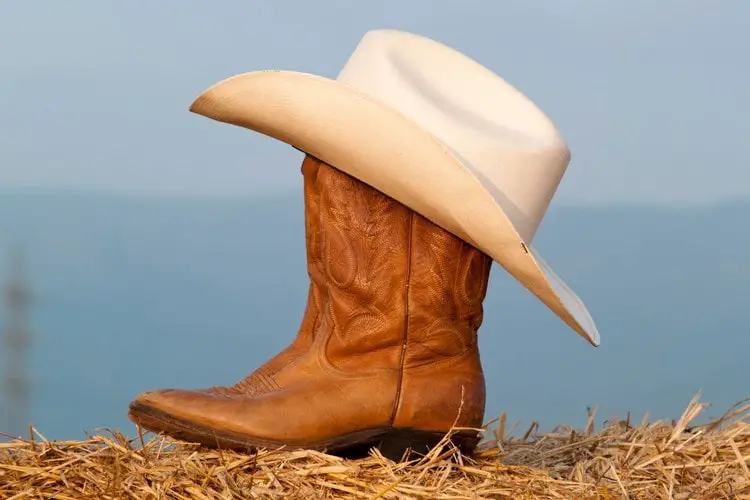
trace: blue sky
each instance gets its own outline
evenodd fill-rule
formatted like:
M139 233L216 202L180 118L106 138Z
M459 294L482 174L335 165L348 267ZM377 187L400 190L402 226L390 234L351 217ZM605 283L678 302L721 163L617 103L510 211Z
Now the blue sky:
M189 103L206 87L233 74L265 68L295 69L334 77L366 30L377 28L399 28L440 40L469 55L510 81L534 100L554 119L572 148L573 159L558 192L556 203L703 203L750 196L750 174L745 148L750 144L750 65L747 61L750 44L750 2L690 0L451 1L259 1L191 2L179 0L111 2L83 0L68 2L2 2L0 12L0 188L68 188L125 192L157 196L252 196L299 188L299 152L271 139L188 113Z

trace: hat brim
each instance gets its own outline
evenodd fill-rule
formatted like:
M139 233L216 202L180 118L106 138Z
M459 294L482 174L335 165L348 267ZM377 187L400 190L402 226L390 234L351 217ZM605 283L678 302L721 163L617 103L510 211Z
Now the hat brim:
M291 145L347 173L398 201L487 254L537 297L575 331L594 346L600 345L599 333L590 315L579 298L521 238L500 205L464 163L434 136L400 113L344 84L328 78L300 72L268 70L240 74L219 82L202 93L190 106L190 111L214 120L250 129Z

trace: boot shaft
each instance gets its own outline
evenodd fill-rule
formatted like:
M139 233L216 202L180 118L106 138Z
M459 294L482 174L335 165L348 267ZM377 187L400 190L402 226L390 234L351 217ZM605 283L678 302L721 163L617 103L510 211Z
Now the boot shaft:
M319 328L332 333L326 352L332 364L340 368L360 369L359 354L368 353L367 368L414 367L443 358L459 355L476 347L476 335L483 318L483 308L491 262L488 256L398 202L352 177L309 156L303 162L306 190L317 193L317 219L313 214L308 226L309 252L321 258L308 260L308 271L319 292L316 305L321 314Z
M413 212L353 178L309 156L303 162L304 178L319 195L316 225L317 231L310 231L312 241L310 246L321 258L310 262L308 269L311 279L320 292L317 296L317 309L321 311L318 332L329 338L326 343L326 354L332 365L345 370L367 370L392 369L400 363L405 323L405 298L410 248L409 236ZM360 362L361 354L367 354L367 363Z

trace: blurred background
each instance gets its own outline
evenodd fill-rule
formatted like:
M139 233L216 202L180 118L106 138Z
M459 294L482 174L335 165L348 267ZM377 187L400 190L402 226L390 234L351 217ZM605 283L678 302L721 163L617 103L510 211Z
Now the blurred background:
M187 107L206 87L233 74L267 68L307 71L334 78L367 29L400 28L440 40L474 58L513 83L551 115L572 148L573 160L533 244L586 303L602 334L602 346L594 350L495 264L479 340L488 386L487 421L507 410L510 422L539 421L544 431L560 423L583 426L588 408L598 407L597 423L611 417L677 418L698 390L711 406L704 418L716 417L750 392L746 376L750 311L750 171L747 160L750 102L750 2L707 2L692 0L437 2L427 0L366 2L101 2L81 0L74 2L4 2L0 4L0 326L0 432L27 435L30 422L48 439L77 439L102 427L136 433L126 416L129 401L140 391L164 387L201 387L233 383L284 347L296 335L306 299L301 153L275 140L189 114Z

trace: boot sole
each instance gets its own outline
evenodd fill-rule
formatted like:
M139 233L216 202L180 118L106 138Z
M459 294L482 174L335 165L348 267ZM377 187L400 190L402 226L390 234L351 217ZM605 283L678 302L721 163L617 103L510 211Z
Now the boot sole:
M387 458L396 462L412 459L415 455L424 455L437 446L445 437L446 433L407 428L394 428L390 427L370 429L354 432L318 442L291 443L254 437L234 432L210 429L175 417L165 412L134 402L130 407L129 416L130 420L149 431L168 435L182 441L196 443L212 448L219 448L245 452L259 449L312 450L319 451L348 458L359 458L367 455L372 448L376 448ZM453 445L464 455L471 455L480 441L478 433L474 431L460 431L452 434L449 438Z

